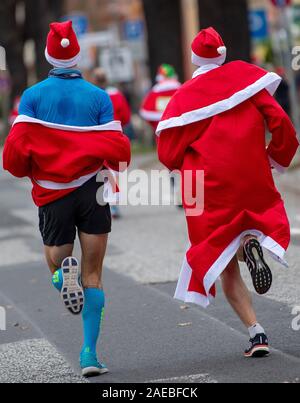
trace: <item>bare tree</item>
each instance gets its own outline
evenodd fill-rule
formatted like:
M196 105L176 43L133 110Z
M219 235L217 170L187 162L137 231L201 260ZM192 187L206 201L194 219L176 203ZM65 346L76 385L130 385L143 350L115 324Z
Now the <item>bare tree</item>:
M46 39L49 28L49 23L61 17L63 10L63 1L51 0L25 0L25 13L26 17L25 24L25 39L33 39L35 44L36 56L36 71L38 80L45 78L49 69L49 65L46 61L44 56Z
M212 26L218 30L222 36L228 48L228 61L232 60L241 59L246 61L250 61L250 38L248 16L248 4L247 0L198 0L200 13L200 23L202 28L206 28Z
M46 77L49 67L45 60L44 54L46 37L49 27L50 22L59 18L63 12L64 1L52 0L1 0L0 5L0 45L4 46L7 54L7 62L12 81L11 99L13 100L16 95L20 95L27 86L27 73L23 58L23 54L24 44L26 40L30 39L34 40L36 52L36 71L38 80ZM21 4L25 10L25 19L24 24L19 25L16 18L16 7Z
M148 30L148 43L150 60L149 60L152 78L154 79L158 66L163 63L168 63L173 65L176 69L180 77L183 78L183 64L182 41L181 13L180 0L143 0L144 8Z
M16 19L16 12L17 0L1 0L0 5L0 45L4 46L6 50L7 60L8 67L12 78L12 99L19 94L25 89L27 82L27 73L23 59L23 35L22 31L18 25Z

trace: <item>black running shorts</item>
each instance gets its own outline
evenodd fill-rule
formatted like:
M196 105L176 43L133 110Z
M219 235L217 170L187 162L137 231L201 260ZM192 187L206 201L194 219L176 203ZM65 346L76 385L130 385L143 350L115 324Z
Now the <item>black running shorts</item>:
M39 208L40 231L43 239L44 245L49 246L60 246L68 244L73 244L75 240L77 230L84 233L94 235L107 234L111 232L111 213L109 204L102 206L97 203L96 196L98 190L103 184L97 182L95 176L78 189L65 197Z

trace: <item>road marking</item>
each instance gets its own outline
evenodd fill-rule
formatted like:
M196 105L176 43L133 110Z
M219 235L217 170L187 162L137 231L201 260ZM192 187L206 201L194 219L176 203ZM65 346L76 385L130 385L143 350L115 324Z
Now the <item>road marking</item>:
M0 267L3 267L28 263L39 262L43 260L43 255L39 253L32 251L30 247L24 239L13 238L15 239L0 241L0 248L1 252Z
M291 228L291 235L294 236L299 236L300 234L300 228Z
M27 226L14 226L10 227L0 228L0 240L14 237L33 236L35 235L31 227Z
M1 364L0 379L0 383L89 383L78 374L77 375L64 358L46 339L34 339L10 344L0 345L0 360Z
M14 209L9 212L14 216L24 221L30 225L32 227L36 228L38 225L38 214L37 209L33 207L34 208Z
M217 381L211 378L209 374L196 374L192 375L188 375L179 377L168 378L164 379L152 380L145 383L218 383Z

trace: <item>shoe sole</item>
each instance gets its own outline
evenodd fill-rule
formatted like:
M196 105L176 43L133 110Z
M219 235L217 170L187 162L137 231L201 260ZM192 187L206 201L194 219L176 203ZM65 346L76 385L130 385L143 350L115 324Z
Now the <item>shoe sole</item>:
M102 369L95 367L90 367L82 369L82 376L86 378L88 378L100 376L108 373L109 372L107 368L100 368Z
M248 358L262 358L270 355L270 352L269 347L260 345L262 346L257 346L252 349L249 353L245 353L245 357Z
M61 298L66 308L74 315L78 315L82 312L84 305L84 294L83 289L78 280L79 278L79 263L77 259L73 257L69 257L64 260L62 264L62 268L63 284L61 294Z
M255 289L258 294L263 295L267 293L270 289L272 285L272 272L267 264L264 259L263 251L258 241L253 239L247 242L244 247L244 259L249 269L252 278L253 284Z

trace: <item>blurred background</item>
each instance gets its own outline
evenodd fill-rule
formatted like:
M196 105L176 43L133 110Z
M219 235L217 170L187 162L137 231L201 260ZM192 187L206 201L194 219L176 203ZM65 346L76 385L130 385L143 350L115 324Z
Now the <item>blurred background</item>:
M21 95L25 88L46 77L50 68L44 57L45 43L49 22L71 19L80 39L83 55L80 67L87 79L91 79L91 71L96 67L100 66L106 70L110 84L122 90L129 102L133 113L133 125L135 129L135 142L147 144L147 129L138 116L138 112L142 98L153 84L158 66L163 63L168 63L174 66L181 81L185 81L191 77L193 70L190 60L190 44L199 29L212 25L221 33L229 50L228 60L241 59L254 62L284 76L284 81L278 93L278 99L284 108L292 117L299 128L299 96L300 78L297 71L291 71L291 48L300 43L300 0L153 0L0 0L0 44L6 51L7 69L0 71L0 125L2 142L6 135L9 125L9 115L17 96ZM289 7L276 7L273 3L278 3Z

